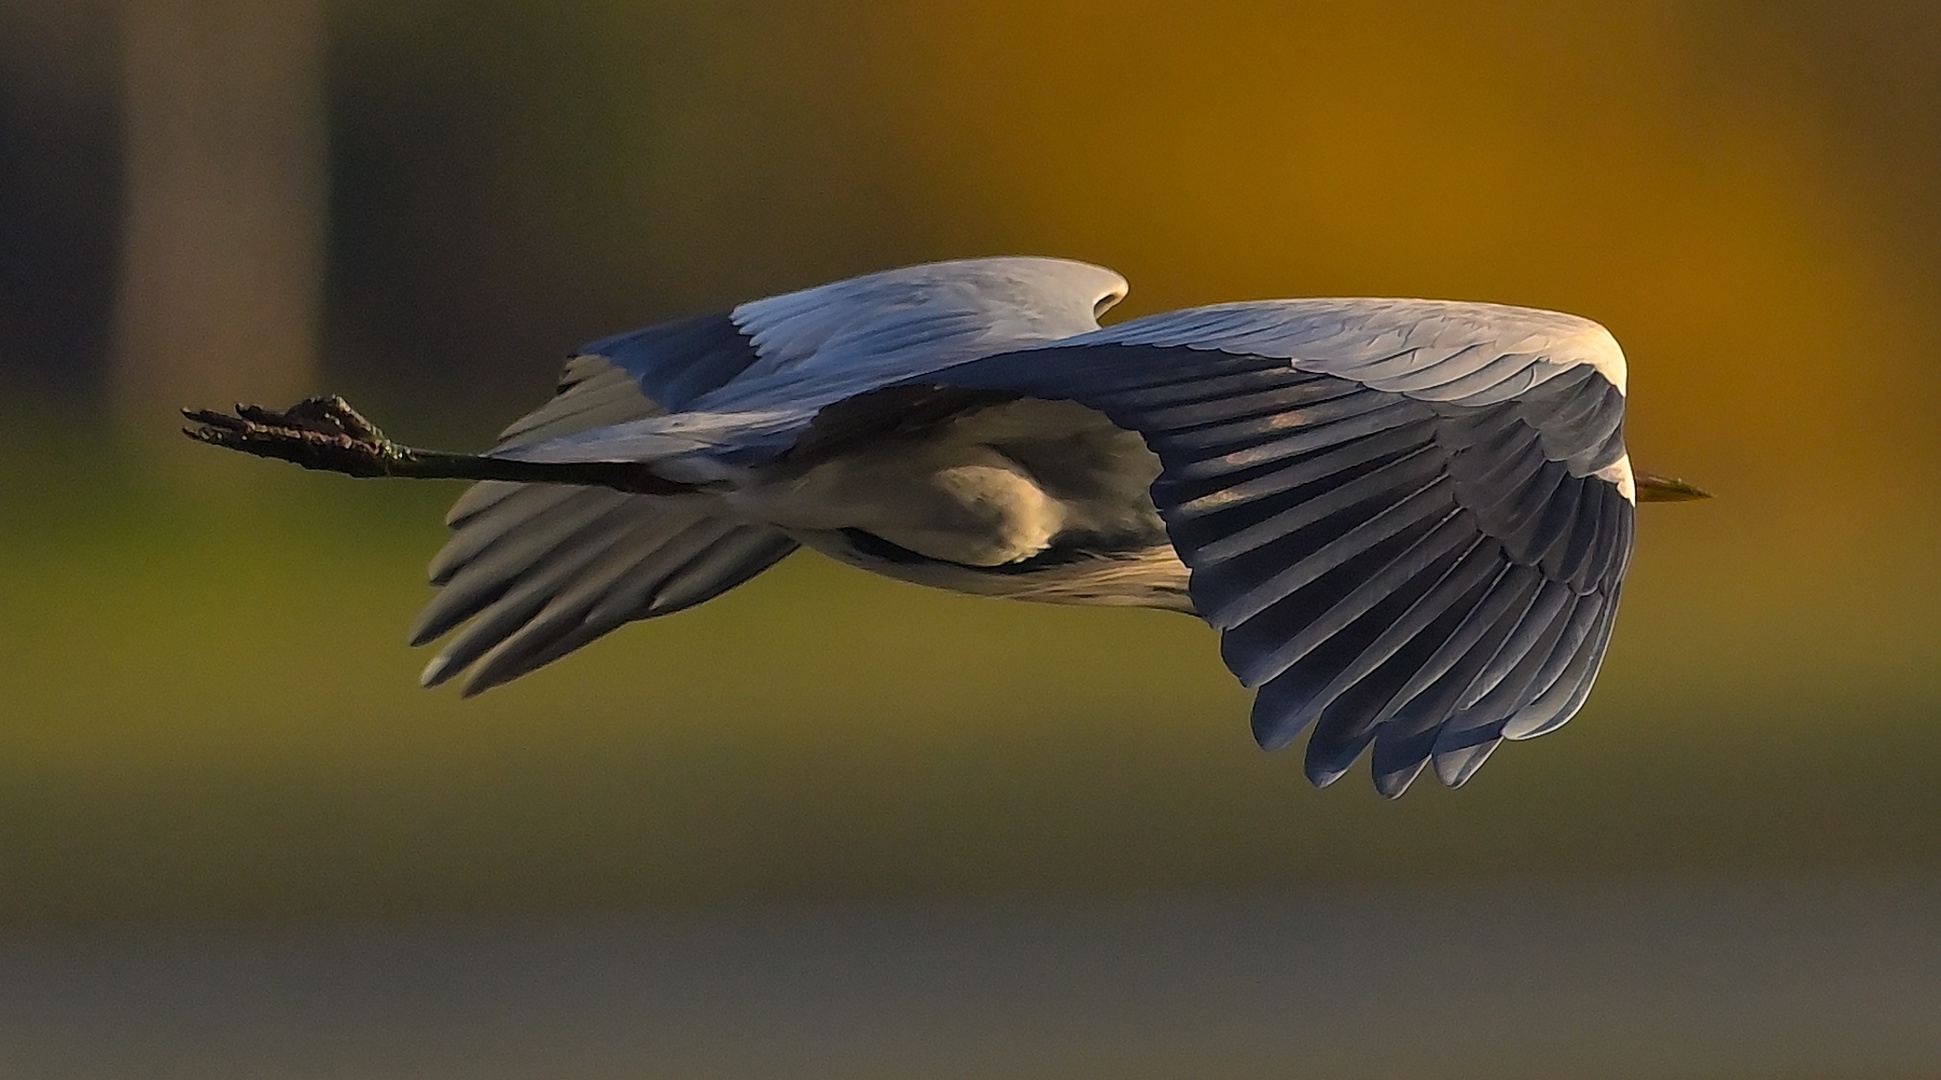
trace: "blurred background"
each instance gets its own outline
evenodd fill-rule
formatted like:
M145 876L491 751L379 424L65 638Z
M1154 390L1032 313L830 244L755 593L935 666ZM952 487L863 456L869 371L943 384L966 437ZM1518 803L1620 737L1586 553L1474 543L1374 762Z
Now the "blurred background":
M0 0L0 1019L0 1062L25 1075L803 1075L1240 1075L1383 1075L1437 1061L1446 1075L1933 1076L1941 1058L1941 606L1941 7L1778 2L903 4L477 0ZM1262 755L1206 627L1161 613L1063 610L952 596L870 578L806 553L704 608L630 629L476 701L418 689L405 635L455 487L325 477L187 444L175 409L341 392L405 442L470 450L545 397L568 349L609 332L896 264L1008 252L1065 255L1115 267L1134 284L1114 318L1233 298L1413 294L1555 307L1599 319L1627 348L1633 460L1716 491L1710 504L1645 508L1623 615L1597 693L1566 729L1504 750L1460 793L1426 782L1389 804L1357 772L1325 793L1306 786L1295 754ZM1121 995L1081 1016L1059 1010L1109 984ZM1303 1032L1364 1032L1320 1057Z

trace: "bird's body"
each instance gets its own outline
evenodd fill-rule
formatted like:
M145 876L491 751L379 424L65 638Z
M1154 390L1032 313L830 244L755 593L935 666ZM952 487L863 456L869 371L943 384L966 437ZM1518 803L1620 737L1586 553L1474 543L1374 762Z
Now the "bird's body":
M1582 706L1608 640L1631 544L1636 484L1622 440L1625 362L1613 338L1594 322L1548 311L1445 301L1332 299L1240 303L1148 316L1101 330L1095 317L1126 293L1125 280L1103 268L1055 259L1005 258L934 264L861 277L594 342L570 360L556 398L509 428L491 453L435 475L490 476L452 508L453 537L431 566L440 591L412 631L415 643L461 628L424 673L429 686L464 672L469 693L523 674L630 620L681 610L743 582L802 545L876 573L958 591L1061 603L1145 606L1197 613L1221 630L1226 662L1257 694L1253 728L1263 746L1280 746L1311 725L1308 775L1326 784L1372 744L1378 788L1395 795L1430 761L1445 783L1463 782L1499 741L1549 731ZM203 436L248 450L246 437Z

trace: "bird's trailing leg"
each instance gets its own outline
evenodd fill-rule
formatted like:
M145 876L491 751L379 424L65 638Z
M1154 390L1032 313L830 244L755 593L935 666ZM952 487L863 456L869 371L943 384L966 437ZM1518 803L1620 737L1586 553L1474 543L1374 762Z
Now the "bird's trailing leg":
M183 430L192 439L254 455L290 461L309 469L339 472L355 476L393 475L393 469L415 456L413 452L392 442L375 426L340 397L333 396L308 398L280 413L255 405L237 405L233 414L204 410L183 409L184 416L198 425Z
M641 463L624 461L536 462L417 449L395 443L343 399L334 395L305 399L281 413L254 405L237 405L233 413L184 408L183 415L196 425L183 430L191 439L257 456L290 461L307 469L336 472L359 477L402 477L552 483L604 487L631 493L676 494L693 491L694 487L658 476Z

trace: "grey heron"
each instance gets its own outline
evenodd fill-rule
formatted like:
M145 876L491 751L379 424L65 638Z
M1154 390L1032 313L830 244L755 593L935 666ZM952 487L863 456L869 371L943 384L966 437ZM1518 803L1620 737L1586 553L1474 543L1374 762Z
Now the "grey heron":
M429 567L439 591L410 632L415 645L458 631L423 671L426 687L461 675L468 695L533 671L629 621L669 614L718 596L803 546L882 575L959 591L1056 603L1147 606L1196 614L1218 630L1223 661L1254 694L1252 732L1263 749L1281 748L1308 729L1305 775L1328 785L1369 749L1376 788L1395 797L1428 765L1445 785L1463 784L1499 743L1550 732L1583 706L1608 644L1633 540L1635 502L1703 497L1689 485L1633 471L1623 441L1626 361L1603 326L1569 314L1492 304L1408 299L1300 299L1230 303L1152 315L1101 328L1097 317L1128 291L1120 274L1073 260L1015 257L940 262L871 274L594 341L569 358L554 398L511 425L484 455L443 454L396 445L338 398L314 398L288 410L187 411L198 440L340 473L477 479L446 517L454 533Z

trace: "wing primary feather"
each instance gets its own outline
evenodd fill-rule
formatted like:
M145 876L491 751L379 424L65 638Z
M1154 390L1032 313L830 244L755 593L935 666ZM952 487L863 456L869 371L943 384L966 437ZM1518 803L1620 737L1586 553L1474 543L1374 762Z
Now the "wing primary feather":
M1597 493L1591 485L1604 483L1595 479L1566 475L1538 513L1530 517L1523 528L1503 538L1512 557L1528 564L1556 568L1560 560L1558 556L1569 544L1587 504L1594 502ZM1561 580L1569 580L1562 575L1552 574Z
M1084 395L1102 410L1143 407L1151 401L1191 400L1180 395L1206 398L1235 396L1258 389L1284 385L1290 376L1285 362L1181 348L1156 348L1113 345L1080 349L1027 349L981 360L976 385L985 388L1005 388L1057 396L1071 386L1107 388ZM1047 353L1057 354L1055 366L1046 362Z
M1310 737L1304 757L1304 775L1316 788L1325 788L1333 784L1351 768L1353 763L1374 739L1376 730L1371 727L1349 736L1327 736L1318 728Z
M1513 557L1528 561L1524 556L1528 539L1526 530L1550 503L1559 487L1571 479L1565 466L1560 462L1546 461L1528 484L1507 494L1506 498L1487 508L1476 508L1475 512L1492 534L1502 538Z
M1598 579L1600 584L1613 589L1626 573L1634 546L1635 530L1635 507L1627 500L1618 506L1617 527L1611 534L1608 553L1597 564L1605 568L1605 573Z
M1448 669L1420 692L1396 705L1397 695L1378 694L1383 686L1396 680L1383 678L1380 669L1366 680L1378 693L1367 694L1347 708L1339 701L1322 712L1309 745L1308 770L1311 782L1332 781L1351 767L1363 746L1386 735L1404 749L1415 749L1410 737L1439 727L1449 715L1453 700L1508 629L1503 618L1477 618L1477 612L1489 605L1494 581L1468 593L1446 616L1456 627L1441 634L1430 632L1421 635L1437 654L1445 651L1456 630L1471 622L1481 625L1483 631L1472 646L1462 652ZM1414 671L1426 666L1421 658L1404 652L1389 661L1399 671ZM1400 761L1387 761L1378 773L1398 771Z
M465 668L528 622L577 574L625 536L618 531L596 536L569 551L559 553L519 579L459 632L427 669L420 682L429 689Z
M1372 762L1375 786L1380 794L1391 800L1399 798L1420 773L1428 760L1427 750L1417 754L1414 748L1419 736L1405 746L1389 743L1384 736L1377 736ZM1396 745L1397 749L1384 753L1385 747ZM1390 756L1396 760L1384 760Z
M1398 491L1419 489L1441 473L1441 462L1421 447L1410 451L1378 468L1294 504L1262 520L1206 543L1192 544L1191 564L1196 568L1218 564L1276 538L1292 534L1338 512Z
M532 670L546 662L538 655L556 645L572 642L559 656L598 635L593 633L576 640L587 625L587 614L606 590L654 556L655 546L651 541L627 536L585 567L544 603L535 614L480 654L462 684L461 695L469 697ZM459 668L459 654L445 662Z
M1401 704L1439 677L1482 629L1476 612L1486 609L1485 601L1503 592L1497 585L1515 570L1504 565L1494 544L1480 537L1462 555L1433 592L1423 598L1350 664L1336 680L1343 689L1350 681L1365 678L1418 640L1433 624L1455 612L1462 616L1446 636L1436 640L1436 647L1404 681L1390 691L1388 700L1374 717L1374 723L1384 722Z
M704 516L670 536L667 530L635 530L558 592L534 617L480 657L469 672L462 693L470 696L533 671L636 619L667 614L698 604L751 578L795 549L795 540L771 530Z
M1522 416L1513 410L1504 408L1480 408L1461 403L1432 402L1438 422L1437 441L1457 453L1482 453L1485 460L1498 460L1512 448L1512 444L1529 438L1532 430Z
M482 481L472 485L457 498L446 514L444 524L449 527L456 528L478 514L496 505L520 491L528 489L534 485L507 481Z
M1529 667L1529 674L1513 694L1508 692L1518 681L1513 677L1506 679L1494 694L1477 703L1477 710L1490 715L1507 717L1519 712L1553 688L1594 631L1605 606L1602 594L1592 593L1575 597L1565 618L1545 649L1533 649L1529 660L1538 661Z
M1507 661L1514 660L1491 690L1474 698L1472 704L1458 706L1449 723L1461 727L1477 726L1507 718L1525 705L1548 685L1541 681L1546 667L1585 609L1585 598L1572 593L1564 587L1564 604L1517 656L1507 647L1498 650L1491 663L1499 667ZM1474 685L1459 700L1471 700Z
M1136 414L1141 425L1179 433L1201 429L1214 430L1215 425L1232 426L1265 417L1281 417L1298 411L1299 418L1291 423L1319 422L1327 419L1326 407L1366 392L1361 387L1343 380L1308 378L1239 395L1227 395L1140 409ZM1106 402L1106 407L1111 410L1116 403ZM1290 422L1283 422L1280 427L1292 426Z
M1429 444L1429 423L1421 421L1355 439L1262 475L1207 490L1190 498L1180 499L1177 494L1183 486L1164 474L1154 483L1154 496L1170 503L1169 515L1189 519L1212 514L1282 493L1352 469L1383 457Z
M1532 738L1554 730L1569 720L1581 709L1588 697L1609 642L1617 609L1616 597L1612 596L1604 604L1597 624L1584 644L1579 648L1568 667L1553 687L1502 726L1504 737L1516 739ZM1561 700L1554 699L1562 691Z
M1333 397L1310 406L1291 411L1277 410L1243 419L1197 426L1183 431L1168 430L1164 440L1168 450L1193 456L1209 450L1223 453L1284 432L1324 429L1329 425L1367 415L1392 405L1393 399L1381 394L1364 392Z
M1515 438L1502 447L1467 447L1457 450L1452 469L1470 496L1468 502L1480 514L1487 514L1520 492L1547 462L1538 439L1518 422L1512 422L1508 427ZM1484 462L1478 470L1473 467L1476 461Z
M1370 755L1371 774L1378 792L1390 799L1399 798L1420 774L1431 759L1442 724L1442 715L1425 712L1411 724L1386 723L1378 727Z
M1312 717L1304 707L1315 687L1294 677L1292 673L1284 673L1258 687L1250 713L1250 726L1256 742L1263 750L1275 751L1291 743L1311 721Z
M1454 788L1462 786L1482 765L1503 739L1496 729L1478 728L1460 732L1451 732L1445 729L1439 734L1432 750L1433 767L1440 781L1447 787Z
M625 619L610 621L592 618L603 596L626 576L637 574L646 562L667 562L669 549L675 549L675 566L652 576L657 585L664 585L702 553L738 526L704 517L664 544L628 538L589 566L528 621L480 656L469 673L461 693L471 696L522 675L564 655L624 623Z
M1483 521L1495 525L1511 514L1532 491L1547 480L1553 484L1564 474L1562 468L1544 457L1539 441L1530 432L1520 448L1492 461L1478 473L1468 473L1468 461L1457 461L1457 470L1467 506ZM1551 470L1552 476L1544 476L1546 468ZM1491 530L1500 535L1499 527Z
M724 537L684 562L664 580L642 612L656 616L670 614L701 603L741 583L795 550L798 545L791 537L768 530L746 526L737 526Z
M1273 692L1257 698L1254 715L1258 740L1264 727L1283 744L1327 712L1345 690L1358 684L1366 672L1373 671L1401 651L1441 640L1432 629L1435 623L1467 610L1483 595L1494 572L1495 557L1479 546L1461 555L1424 595L1416 598L1370 642L1334 666L1311 674L1296 667L1268 682L1261 690ZM1338 727L1333 736L1325 736L1317 729L1316 739L1334 738L1336 753L1344 750L1339 735L1354 735ZM1311 740L1308 757L1311 763L1330 752L1327 748L1316 750ZM1358 668L1363 675L1343 677ZM1371 665L1366 662L1375 657L1381 658Z
M1228 629L1253 616L1358 553L1405 528L1452 507L1445 478L1438 476L1342 534L1305 558L1217 605L1211 605L1206 619L1219 629Z
M443 585L458 571L515 531L532 527L535 521L550 515L556 508L576 498L584 504L599 506L599 500L588 500L587 489L558 485L512 485L518 489L494 503L489 512L482 511L466 521L465 526L454 533L433 558L427 570L428 581L435 585Z
M1507 636L1456 702L1456 709L1471 709L1486 695L1496 688L1547 630L1574 595L1564 584L1545 579L1533 571L1531 576L1539 585Z
M1414 605L1423 594L1433 592L1441 576L1461 557L1454 552L1432 562L1426 571L1411 579L1344 630L1316 646L1311 653L1263 684L1254 709L1255 736L1265 748L1274 749L1306 726L1308 716L1327 702L1316 697L1346 664L1350 663ZM1232 669L1241 674L1261 649L1271 649L1305 621L1303 614L1311 593L1301 593L1276 606L1272 612L1222 636L1222 652ZM1346 595L1357 582L1379 568L1435 532L1434 524L1425 520L1362 554L1313 587L1318 591L1326 584L1328 595ZM1316 602L1324 608L1331 605L1326 597Z
M1490 543L1469 575L1454 582L1467 590L1475 588L1473 578L1495 571L1490 585L1473 605L1466 608L1462 619L1415 670L1394 690L1374 720L1384 724L1478 649L1479 643L1508 620L1520 619L1539 591L1542 579L1531 571L1503 562L1499 548Z
M1255 394L1297 386L1331 385L1346 393L1361 389L1356 385L1318 375L1295 374L1283 364L1268 366L1256 362L1241 369L1206 375L1198 365L1185 371L1157 373L1123 383L1125 371L1097 364L1087 374L1094 374L1102 381L1111 380L1111 389L1088 397L1102 410L1144 414L1148 411L1238 400L1250 400Z
M1433 416L1421 403L1395 397L1379 408L1332 423L1297 429L1286 437L1258 442L1203 458L1173 452L1167 439L1157 439L1155 448L1169 473L1178 481L1200 480L1287 459Z
M1346 667L1315 697L1311 707L1318 716L1338 697L1409 649L1430 654L1398 666L1397 678L1388 681L1388 689L1366 714L1366 727L1383 726L1414 694L1410 687L1417 680L1427 687L1435 678L1421 678L1421 672L1474 624L1480 624L1477 633L1487 629L1506 600L1497 587L1512 570L1480 544L1466 553L1434 593L1435 603L1422 602ZM1437 624L1447 624L1439 635L1430 631Z
M1568 583L1577 591L1586 591L1596 586L1592 577L1593 557L1599 548L1601 535L1613 525L1611 518L1616 511L1612 504L1623 500L1612 485L1600 480L1593 480L1588 483L1580 515L1569 527L1567 541L1557 553L1554 563L1545 565L1555 578Z
M438 637L500 599L556 553L599 531L603 521L620 510L625 503L588 499L595 512L535 524L532 532L516 534L455 572L421 613L408 636L415 647ZM595 489L585 489L592 494L602 494Z
M1361 581L1349 594L1318 615L1280 645L1253 659L1244 669L1228 660L1244 686L1254 687L1280 674L1388 597L1403 591L1404 586L1445 559L1450 562L1423 591L1429 594L1453 569L1462 554L1456 550L1466 543L1471 550L1480 541L1458 513L1450 513L1435 529L1397 556L1375 574ZM1300 599L1292 596L1284 604Z

